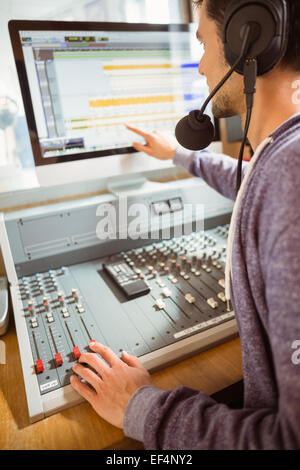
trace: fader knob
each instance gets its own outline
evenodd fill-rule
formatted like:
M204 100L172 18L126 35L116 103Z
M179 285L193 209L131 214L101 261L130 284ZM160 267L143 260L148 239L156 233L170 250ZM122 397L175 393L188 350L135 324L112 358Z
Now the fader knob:
M78 346L74 347L73 346L73 351L74 359L76 360L80 358L81 354L80 350Z
M176 259L171 259L170 264L171 262L171 270L173 271L176 267Z
M77 289L73 288L72 291L72 296L76 302L77 300L78 302L79 297Z
M55 362L57 367L59 367L63 364L63 360L61 355L60 353L56 353L54 356Z
M38 374L42 373L44 371L44 367L42 359L38 359L38 361L37 359L35 365L36 373Z

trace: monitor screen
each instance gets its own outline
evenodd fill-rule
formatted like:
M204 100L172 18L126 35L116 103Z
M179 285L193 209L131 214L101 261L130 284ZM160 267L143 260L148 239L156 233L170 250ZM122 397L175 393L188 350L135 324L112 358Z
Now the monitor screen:
M134 135L124 127L126 123L147 131L159 130L174 133L177 122L191 110L200 108L208 93L205 77L199 76L198 67L202 52L200 44L196 41L196 25L162 25L111 23L84 23L11 21L9 25L36 166L133 152L132 140L144 142L142 138Z

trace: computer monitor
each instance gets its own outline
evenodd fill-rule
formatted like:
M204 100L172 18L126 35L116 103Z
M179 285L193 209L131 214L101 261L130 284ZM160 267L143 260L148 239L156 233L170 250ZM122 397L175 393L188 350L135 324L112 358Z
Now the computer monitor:
M21 89L35 163L41 185L48 185L114 176L159 168L171 164L137 154L132 146L133 141L144 141L126 129L125 123L150 131L157 130L167 131L173 134L178 121L191 110L200 108L208 93L206 79L198 74L198 65L203 51L196 39L196 25L161 25L118 23L23 21L12 20L8 23Z

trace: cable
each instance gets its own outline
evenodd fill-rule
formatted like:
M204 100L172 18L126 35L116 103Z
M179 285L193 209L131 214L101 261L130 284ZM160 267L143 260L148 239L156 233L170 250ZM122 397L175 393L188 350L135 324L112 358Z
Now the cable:
M243 138L241 147L239 155L239 159L237 169L237 174L236 193L238 194L241 186L242 176L242 166L245 146L247 139L250 124L254 102L254 95L256 91L257 67L257 59L248 59L244 65L244 81L245 87L244 92L246 96L246 102L247 112Z
M242 166L245 146L249 129L252 113L252 107L249 109L247 109L247 114L246 121L242 143L240 150L238 163L237 170L237 176L236 191L237 195L239 191L241 186L242 178Z

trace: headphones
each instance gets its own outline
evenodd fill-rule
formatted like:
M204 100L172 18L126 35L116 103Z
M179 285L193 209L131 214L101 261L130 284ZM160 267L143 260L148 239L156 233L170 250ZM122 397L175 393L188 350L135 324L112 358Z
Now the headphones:
M204 112L208 104L219 90L234 72L244 76L247 114L244 136L239 157L239 163L237 181L237 192L239 191L241 180L241 173L244 150L250 123L256 86L256 78L265 74L277 66L286 53L289 33L288 26L288 8L286 0L232 0L225 11L222 35L225 57L231 68L222 80L211 93L200 110L194 110L177 124L175 133L178 141L182 146L190 150L201 150L207 147L214 140L215 130L210 118Z
M245 57L235 68L235 72L243 74L243 64L245 60L253 58L257 59L257 75L260 76L267 73L277 65L281 60L286 52L288 40L288 10L286 0L235 0L229 4L225 12L223 28L223 40L226 60L232 66L240 54L245 28L248 23L252 28L252 32L251 45Z

